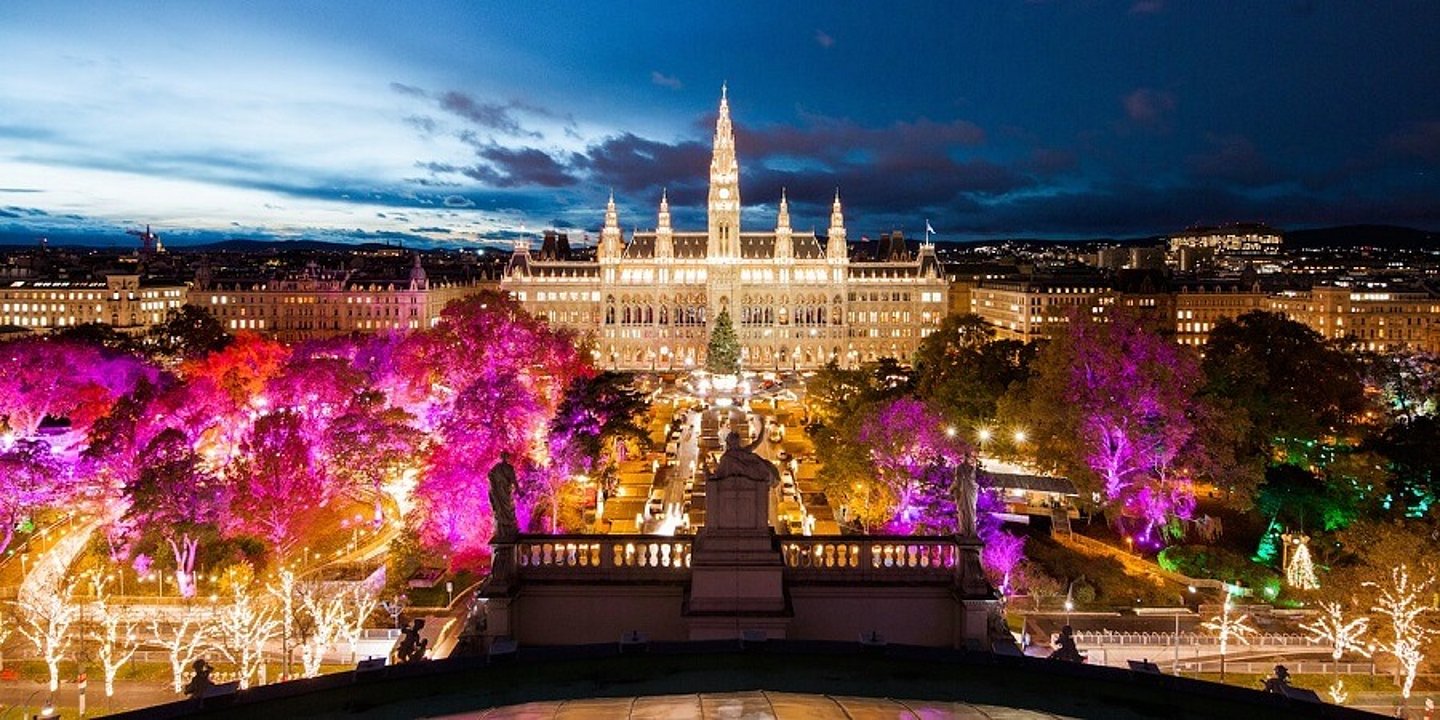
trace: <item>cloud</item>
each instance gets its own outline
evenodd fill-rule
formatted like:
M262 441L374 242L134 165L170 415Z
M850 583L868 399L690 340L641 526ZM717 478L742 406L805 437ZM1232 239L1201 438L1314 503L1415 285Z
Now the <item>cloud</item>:
M1185 161L1193 177L1205 180L1215 180L1243 186L1256 186L1269 184L1278 180L1278 174L1248 138L1240 135L1223 135L1209 134L1206 139L1209 147L1205 152L1190 155Z
M515 104L504 104L480 101L464 93L449 90L440 97L439 102L441 108L467 120L479 127L512 136L540 137L539 133L523 129L511 110L516 108Z
M708 145L693 141L669 144L640 137L630 133L610 137L590 146L583 155L575 160L578 169L586 172L597 185L613 187L620 192L631 193L665 184L673 188L672 197L681 203L692 200L685 192L708 181L706 175L710 152Z
M433 118L427 116L417 115L413 115L403 118L403 122L421 131L426 136L435 134L439 126L438 122Z
M397 93L413 97L428 97L426 92L423 88L397 82L391 82L389 86L391 90Z
M1127 117L1136 124L1149 127L1158 127L1176 108L1176 100L1173 94L1167 91L1160 91L1150 88L1143 87L1135 90L1122 98L1122 104Z
M834 37L820 29L816 29L814 36L814 40L820 47L828 49L834 46L835 42Z
M40 193L45 192L45 190L38 188L0 187L0 193L15 193L19 194Z
M683 89L683 83L677 77L666 75L657 70L652 70L651 75L651 82L655 85L675 90Z
M512 149L495 145L477 149L477 154L487 162L459 171L465 175L493 187L505 188L535 186L553 188L573 185L578 181L562 163L544 151L533 148Z
M449 195L444 198L443 203L445 207L454 208L471 208L476 206L475 202L461 195Z
M1404 157L1417 158L1429 163L1440 163L1440 121L1412 123L1406 127L1386 137L1383 144L1386 149L1393 153Z

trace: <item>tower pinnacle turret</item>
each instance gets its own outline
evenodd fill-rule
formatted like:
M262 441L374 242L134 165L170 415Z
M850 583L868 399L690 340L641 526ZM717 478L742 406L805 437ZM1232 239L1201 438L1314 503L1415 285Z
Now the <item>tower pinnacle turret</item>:
M826 254L828 259L832 261L847 259L848 253L843 213L838 188L837 189L832 207Z
M602 260L619 260L623 247L614 195L612 189L606 207L604 225L601 232L601 236L596 255Z
M709 246L708 255L712 258L737 258L739 253L740 211L741 203L733 128L729 112L727 87L722 86L722 97L720 102L713 143L708 204L708 224Z
M782 194L779 205L775 233L775 240L774 257L778 260L789 260L793 258L792 231L788 206L788 202L784 188L782 188Z
M671 224L671 215L668 200L668 192L662 188L662 196L659 207L654 251L656 259L666 259L673 258L674 253L673 238L673 230Z

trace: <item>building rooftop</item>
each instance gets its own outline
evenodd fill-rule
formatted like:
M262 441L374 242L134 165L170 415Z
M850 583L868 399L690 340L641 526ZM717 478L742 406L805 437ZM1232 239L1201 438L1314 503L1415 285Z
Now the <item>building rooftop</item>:
M865 717L915 718L1060 718L1116 720L1214 718L1233 720L1289 718L1367 719L1379 716L1347 708L1301 701L1259 691L1184 678L1019 656L873 643L770 641L757 644L725 641L638 645L623 649L617 643L566 647L524 647L497 658L461 657L257 687L234 695L155 706L112 716L130 720L163 720L171 718L418 718L707 718L734 717L820 720Z

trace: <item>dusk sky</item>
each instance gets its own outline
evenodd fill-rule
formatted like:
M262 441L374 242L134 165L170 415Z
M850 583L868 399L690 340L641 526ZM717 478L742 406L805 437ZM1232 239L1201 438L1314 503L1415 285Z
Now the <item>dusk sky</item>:
M594 233L613 188L625 227L653 228L661 187L668 188L678 228L701 227L710 138L722 82L728 82L749 229L772 227L780 188L787 187L795 228L824 230L829 199L839 187L852 237L895 229L919 236L927 217L942 238L1142 236L1198 224L1264 220L1285 229L1366 222L1440 228L1440 2L1424 1L1197 0L788 3L300 2L2 2L0 10L0 231L113 233L146 222L172 235L199 229L227 236L370 238L399 233L453 243L495 241L556 226Z

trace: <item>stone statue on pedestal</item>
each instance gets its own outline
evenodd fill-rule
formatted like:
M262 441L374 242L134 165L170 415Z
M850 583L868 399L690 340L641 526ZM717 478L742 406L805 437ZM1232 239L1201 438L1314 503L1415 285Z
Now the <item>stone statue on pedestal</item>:
M976 474L978 469L974 463L964 462L956 469L954 487L953 491L955 495L957 512L957 533L963 537L975 537L977 533L977 510L978 490Z
M772 488L778 486L780 480L778 471L770 461L753 452L764 440L765 425L763 423L756 439L749 445L742 445L739 433L731 431L726 438L726 449L710 477L716 478L739 477L768 484Z
M512 542L519 535L513 495L517 485L516 471L510 463L510 453L502 452L500 461L488 473L489 489L489 499L494 521L494 533L492 537L492 544L497 543Z

